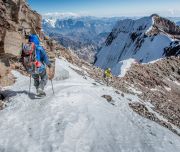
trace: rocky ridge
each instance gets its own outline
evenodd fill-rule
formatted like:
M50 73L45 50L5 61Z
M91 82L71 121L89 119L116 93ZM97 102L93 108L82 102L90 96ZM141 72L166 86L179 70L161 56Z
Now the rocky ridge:
M161 32L165 34L167 34L173 38L174 39L176 39L180 40L180 27L176 25L177 24L165 18L163 18L158 15L155 14L153 15L152 16L154 22L152 26L152 28L149 32L150 35L155 35Z

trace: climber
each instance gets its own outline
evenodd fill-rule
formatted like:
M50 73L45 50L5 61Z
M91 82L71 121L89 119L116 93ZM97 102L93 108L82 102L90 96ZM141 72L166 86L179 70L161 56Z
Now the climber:
M111 70L112 69L108 68L104 71L104 78L107 83L107 87L108 86L112 78L112 75Z
M26 70L30 75L30 78L33 77L34 81L34 85L36 88L37 97L38 96L44 96L47 94L44 92L44 88L47 83L48 77L51 81L54 76L53 68L52 65L49 60L45 50L44 49L40 44L39 38L37 35L33 34L29 36L29 41L28 43L23 45L22 51L21 58L22 63ZM48 72L46 72L46 66L48 66Z

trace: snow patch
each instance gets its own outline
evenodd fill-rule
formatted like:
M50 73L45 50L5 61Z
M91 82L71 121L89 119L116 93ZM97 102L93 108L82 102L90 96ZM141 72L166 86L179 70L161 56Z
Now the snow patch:
M149 90L154 91L158 91L158 89L156 88L152 88Z
M130 59L125 60L121 61L112 68L112 72L113 74L118 76L119 77L124 77L126 73L129 69L134 62L135 64L135 59L130 58Z
M149 32L153 29L154 24L155 20L154 22L154 17L152 17L152 24L149 28L145 33L147 36Z
M174 81L174 83L178 85L179 87L180 85L180 83L178 81Z
M129 90L136 94L142 94L142 92L138 90L136 90L134 85L132 83L131 86L128 87L128 91Z
M164 88L168 91L171 91L171 88L167 87Z
M55 25L57 20L55 19L47 19L43 20L47 23L49 23L54 29L55 27Z

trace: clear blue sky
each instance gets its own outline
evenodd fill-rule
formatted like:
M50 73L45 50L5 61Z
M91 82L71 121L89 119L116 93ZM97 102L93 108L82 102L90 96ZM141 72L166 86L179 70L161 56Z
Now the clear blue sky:
M35 10L42 14L56 12L64 13L69 12L88 15L97 16L142 16L149 15L153 13L157 13L163 16L180 16L180 0L27 0L31 7Z

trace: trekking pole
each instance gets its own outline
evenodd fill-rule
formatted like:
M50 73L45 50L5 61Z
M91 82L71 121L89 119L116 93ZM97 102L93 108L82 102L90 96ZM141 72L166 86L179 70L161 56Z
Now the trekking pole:
M55 94L53 84L52 79L51 82L53 94Z
M30 76L30 80L29 89L29 93L30 95L31 87L31 73Z

